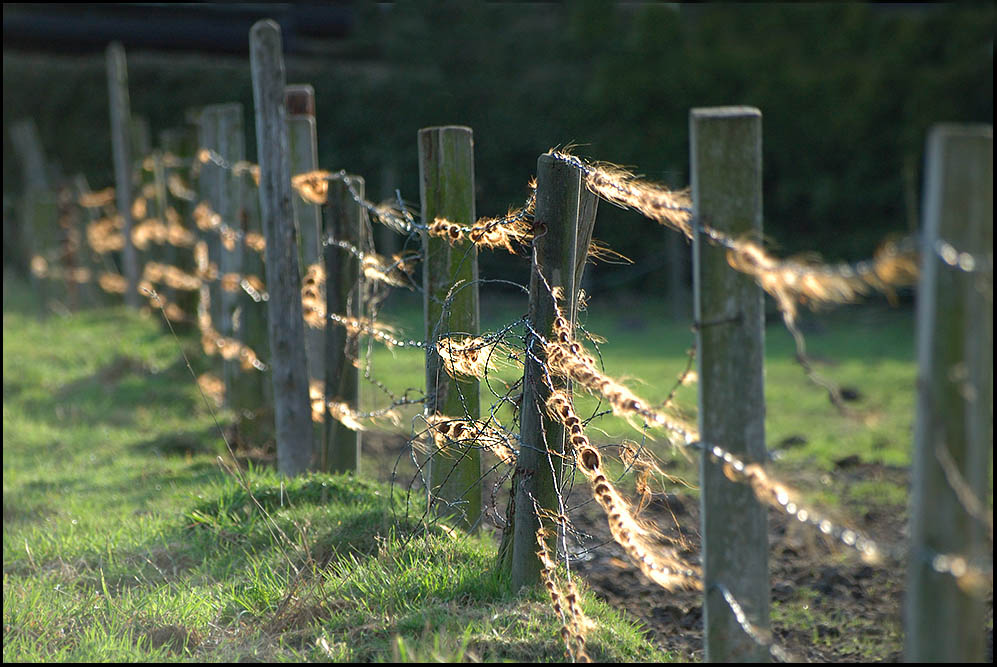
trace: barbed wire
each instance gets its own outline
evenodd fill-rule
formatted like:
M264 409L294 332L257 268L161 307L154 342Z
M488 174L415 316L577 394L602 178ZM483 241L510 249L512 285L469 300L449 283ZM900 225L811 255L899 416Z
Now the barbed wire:
M323 327L329 322L391 348L434 348L443 360L442 369L452 375L478 378L489 390L492 399L486 418L472 418L465 402L463 415L418 415L392 472L393 489L402 456L409 456L416 467L405 494L418 485L430 489L424 471L429 462L460 449L488 451L497 461L476 480L477 485L495 474L490 503L474 523L492 514L495 525L502 524L495 497L525 447L544 454L552 475L565 481L557 490L558 516L536 507L537 516L558 526L553 536L541 525L537 535L544 580L560 618L568 655L575 660L585 660L585 625L572 607L571 556L567 538L587 539L571 525L570 514L588 503L596 503L605 514L612 539L649 579L666 589L702 589L702 569L680 556L680 544L639 521L641 505L629 500L615 485L632 472L644 504L647 476L663 474L645 447L650 430L664 430L675 449L695 452L722 469L729 480L747 486L759 500L871 561L910 558L907 548L882 544L809 508L758 463L748 463L716 443L705 443L673 403L678 388L694 380L694 347L668 396L655 406L606 373L596 337L582 329L585 338L595 346L596 357L578 340L561 304L565 296L548 284L535 259L536 180L530 180L527 203L498 218L481 218L470 226L441 219L420 222L398 195L395 203L374 204L360 195L354 177L341 172L314 171L294 176L294 191L311 204L328 204L328 183L341 179L353 201L368 215L366 237L358 245L326 236L322 247L334 246L360 260L364 279L387 288L421 289L412 276L417 254L398 253L389 259L374 252L368 222L375 221L411 238L419 234L469 242L461 261L477 248L532 249L533 266L554 304L555 318L551 332L542 332L524 315L480 336L451 331L448 318L455 293L476 284L507 283L526 291L526 286L506 280L482 279L455 286L443 301L443 311L429 340L408 339L377 321L377 297L365 317L325 312L325 277L320 264L307 267L302 299L310 326ZM832 266L794 259L782 260L770 256L756 240L734 238L697 220L686 191L673 191L614 166L586 161L565 151L552 150L549 155L580 170L587 188L608 202L633 210L692 239L697 233L726 250L730 266L752 278L775 299L807 375L835 396L836 387L813 373L797 323L797 305L819 306L847 303L874 290L888 294L916 280L920 243L912 237L884 243L871 260ZM269 299L262 280L255 276L220 272L207 257L207 247L184 225L175 207L164 210L164 220L148 216L142 194L135 202L132 241L141 251L154 244L194 250L196 273L151 260L144 265L140 286L170 322L189 317L155 291L156 285L201 293L197 317L204 352L239 361L244 369L268 370L243 342L222 335L212 326L206 285L217 282L225 290L243 289L257 304ZM522 378L497 389L499 362L522 366L528 358L539 362L551 399L536 408L566 429L565 452L557 452L546 442L524 442L515 431L522 405ZM372 375L370 346L365 357L350 360L364 368L364 378L389 398L388 405L362 412L358 406L325 398L322 386L312 386L313 420L322 421L326 412L352 430L368 430L385 418L400 427L400 408L426 404L427 394L411 388L397 394ZM123 249L122 219L114 213L114 188L77 196L79 206L103 211L105 215L87 225L84 241L101 257ZM925 554L933 570L953 577L963 589L979 594L992 580L992 566L955 554ZM226 223L205 200L193 206L193 223L203 233L216 233L229 251L238 243L261 254L266 248L261 237ZM118 273L50 266L53 256L35 255L30 262L34 275L78 283L95 281L107 292L125 293L128 281ZM584 432L591 422L607 414L619 415L641 430L641 443L595 446ZM992 255L975 255L940 240L931 249L947 267L992 279ZM792 659L766 632L755 627L726 586L715 583L745 634L777 660ZM171 170L210 164L259 180L259 166L246 162L229 163L215 152L201 148L191 162L168 160ZM554 377L572 381L598 399L592 415L584 420L575 413L573 394L559 389ZM553 564L545 539L555 537L569 576L564 592L554 583ZM993 536L992 519L975 497L968 497L948 465L945 474L965 506L975 508ZM177 172L169 174L169 194L192 205L198 198ZM589 499L574 505L566 503L578 472L589 482ZM624 469L611 482L603 453L615 447ZM502 408L513 414L505 426L497 417ZM426 524L438 521L426 509L421 518ZM447 511L464 512L458 500ZM605 252L593 244L588 254Z

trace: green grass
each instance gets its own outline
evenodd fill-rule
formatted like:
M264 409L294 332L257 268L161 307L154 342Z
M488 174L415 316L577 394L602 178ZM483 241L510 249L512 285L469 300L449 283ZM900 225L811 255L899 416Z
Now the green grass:
M549 605L541 595L511 598L493 572L495 546L484 539L461 537L422 524L419 501L374 481L317 475L283 482L268 467L249 468L247 478L263 512L217 459L229 459L214 419L202 401L174 339L164 333L158 319L112 308L37 319L32 296L23 285L7 280L4 295L4 660L365 660L561 660L564 652ZM913 319L910 310L857 305L806 320L808 348L820 373L860 394L851 417L840 415L794 360L792 341L778 320L766 328L766 429L769 448L781 454L771 467L816 505L844 506L844 516L859 516L866 508L903 506L907 490L897 474L842 482L838 462L854 456L863 464L908 465L914 402ZM594 302L580 319L587 330L608 340L598 347L607 371L650 401L662 401L685 366L694 337L688 324L667 318L662 304L625 301ZM591 655L604 660L668 660L631 623L587 593L582 607L597 623L589 638ZM661 437L610 415L594 420L588 432L595 442L643 441L678 475L695 484L695 467L674 454ZM424 384L422 350L377 348L373 365L375 378L397 391ZM383 310L383 321L397 325L405 338L423 338L418 298L396 292ZM483 331L494 330L524 313L525 299L488 299L483 304ZM793 617L806 601L774 607L775 620L803 630L818 623ZM193 336L181 339L197 373L209 368ZM680 387L677 400L694 421L696 386ZM493 376L497 392L516 379L517 368L507 366ZM600 409L594 397L578 397L579 413L591 415ZM366 390L367 408L384 405L385 396ZM233 417L223 410L217 415L224 427ZM497 414L508 426L511 417L505 408ZM668 490L696 494L676 485Z
M563 660L563 646L551 608L540 592L520 598L510 595L494 572L495 544L423 524L418 502L374 481L316 474L288 481L263 466L245 472L254 497L217 463L226 453L215 424L185 366L175 341L163 332L158 319L115 308L35 318L27 289L6 279L4 292L3 347L3 608L5 661L270 661ZM668 661L671 657L650 645L633 622L585 592L582 608L597 623L588 638L590 655L605 661ZM204 369L195 339L183 339L197 371Z
M903 631L901 619L897 617L873 621L855 613L854 608L842 609L832 601L825 600L812 589L801 587L795 591L792 599L785 602L773 601L771 609L772 624L798 636L801 642L818 650L834 650L840 655L849 655L853 661L868 662L883 662L895 659L897 650L903 643Z
M847 403L853 415L841 415L829 399L826 391L809 380L795 358L795 346L780 318L773 318L766 328L766 438L769 451L776 451L775 474L803 482L793 482L810 500L833 505L841 503L840 492L827 478L834 477L838 462L856 456L859 463L907 466L910 462L915 401L914 322L912 309L858 304L826 313L802 313L808 350L818 374L857 393L857 400ZM587 331L607 340L598 347L608 375L622 379L639 395L653 403L665 400L688 363L688 351L696 341L689 321L677 321L666 314L666 303L625 299L592 303L579 319ZM423 385L423 351L379 349L375 350L374 373L386 385L397 388ZM383 309L383 320L398 326L406 336L421 338L422 326L418 300L401 294ZM627 421L610 415L593 420L588 435L597 442L643 441L645 433ZM482 306L482 331L493 331L526 312L526 296L519 299L487 299ZM695 466L687 465L665 445L662 435L647 430L648 446L662 459L676 459L675 466L689 482L695 480ZM679 387L676 398L680 408L695 424L696 384ZM862 493L868 496L871 486L887 488L879 495L902 502L907 489L885 481L867 483ZM579 415L591 415L607 407L589 396L575 395ZM500 392L517 377L517 368L506 368L496 373L494 385ZM493 397L483 390L482 414L487 414ZM370 391L371 405L383 405L386 399ZM509 409L497 412L504 425L511 423Z

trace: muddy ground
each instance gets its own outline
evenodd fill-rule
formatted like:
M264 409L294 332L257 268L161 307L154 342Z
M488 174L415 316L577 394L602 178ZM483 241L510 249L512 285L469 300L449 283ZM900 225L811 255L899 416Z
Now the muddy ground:
M903 649L902 617L906 564L888 558L877 564L864 563L856 553L817 534L783 513L768 511L773 641L793 661L820 662L900 662ZM695 591L668 592L651 582L628 560L622 548L612 541L603 509L586 497L587 485L580 485L567 500L575 531L588 537L570 566L601 597L616 608L624 609L643 623L651 639L683 661L702 661L702 593ZM663 534L683 542L685 556L696 562L700 548L698 500L676 485L676 493L657 492L641 514L641 519L654 524ZM864 533L889 549L904 545L906 537L907 507L888 503L852 505L845 501L828 515ZM812 475L802 470L792 478L797 489L821 485L837 497L848 498L848 485L875 479L904 489L908 483L908 469L848 460L841 461L833 474ZM391 482L401 491L411 486L416 470L404 449L404 437L368 432L364 436L364 466L366 473ZM485 505L490 507L487 529L498 532L508 492L508 484L496 492L485 490ZM993 596L991 587L987 598L988 658L993 656Z

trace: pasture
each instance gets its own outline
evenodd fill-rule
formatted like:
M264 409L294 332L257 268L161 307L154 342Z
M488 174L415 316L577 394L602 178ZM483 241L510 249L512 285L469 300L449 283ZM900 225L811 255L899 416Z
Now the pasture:
M561 144L538 156L521 199L496 217L478 214L474 129L456 124L422 127L416 134L419 206L401 194L375 202L362 175L319 163L315 88L287 82L282 24L262 17L247 32L252 109L233 101L189 108L153 142L147 121L132 115L125 49L114 41L105 50L114 186L94 191L83 173L67 178L48 168L35 120L27 116L9 129L26 182L16 207L26 276L4 275L4 658L13 661L756 661L975 661L992 649L992 125L937 123L926 134L922 209L912 207L906 236L886 236L863 257L824 264L815 253L787 256L764 223L762 110L750 105L688 108L689 187L674 187ZM635 265L598 239L600 213L618 207L613 233L649 240ZM669 290L632 293L613 288L636 278Z
M184 349L198 372L206 362L191 334L176 341L161 332L158 313L139 315L120 307L35 318L31 294L23 283L4 281L4 660L284 660L559 659L556 623L539 594L517 600L494 579L495 529L475 538L421 525L419 494L406 497L403 473L391 480L404 437L377 443L362 455L370 481L318 474L282 484L271 468L273 451L236 452L250 486L274 521L273 526L251 505L236 479L222 437L179 353ZM792 342L778 322L767 329L767 429L775 453L774 474L791 482L811 500L887 540L900 537L905 517L915 371L910 309L867 305L808 319L810 350L828 374L855 392L858 418L841 417L821 390L808 382L792 357ZM811 659L891 659L901 651L899 604L902 576L896 569L864 569L856 558L791 528L773 540L774 629L789 650ZM605 547L574 567L589 580L583 610L595 622L588 648L597 660L661 661L695 658L699 629L688 625L699 606L694 597L656 589ZM634 380L676 376L688 362L689 326L669 323L656 304L628 304L626 320L612 315L614 304L594 303L582 323L609 339L601 348L608 367L634 369ZM379 350L373 362L380 378L394 386L418 385L423 361L419 350ZM695 506L695 467L678 459L668 472L687 481L657 488L647 516L665 518L665 507ZM383 318L405 332L419 326L419 309L401 299L384 307ZM622 420L602 419L606 442L640 434ZM517 315L511 299L484 310L485 327ZM661 527L697 535L687 511ZM218 411L222 432L231 426L233 414ZM684 387L679 401L694 401L693 387ZM661 442L647 445L667 458ZM599 530L592 516L581 527Z

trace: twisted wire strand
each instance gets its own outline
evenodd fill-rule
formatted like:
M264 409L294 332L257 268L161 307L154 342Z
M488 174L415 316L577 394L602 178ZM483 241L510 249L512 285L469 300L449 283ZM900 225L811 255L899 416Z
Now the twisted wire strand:
M850 302L874 290L889 294L894 288L911 284L917 279L917 257L926 251L913 237L885 243L872 259L852 264L825 265L794 259L776 260L755 240L734 238L704 224L695 217L687 191L671 191L611 165L588 162L561 150L550 155L581 170L588 188L606 201L628 208L692 238L697 232L726 250L731 267L754 278L775 300L796 342L801 361L807 360L796 320L798 304L816 306ZM519 353L505 347L505 334L521 324L540 342L545 377L564 375L611 404L613 413L643 417L647 426L661 426L679 437L679 445L702 451L733 480L751 486L758 498L874 561L883 556L899 556L899 550L884 548L856 531L838 526L796 502L786 488L771 479L760 465L746 463L718 445L700 442L697 432L669 413L675 388L659 408L649 405L604 372L567 326L560 311L553 332L544 338L525 317L509 324L498 333L474 338L441 337L436 349L449 351L454 372L462 365L470 374L487 380L493 357L501 352L521 358L539 356L526 349ZM456 241L468 238L476 245L503 248L511 252L531 241L536 189L534 180L526 204L499 218L483 218L469 226L442 220L419 223L403 203L377 205L362 198L346 173L312 172L295 176L293 189L307 201L324 204L331 179L343 178L353 199L376 221L407 235L422 232ZM571 434L572 449L561 462L572 460L593 485L593 500L601 504L620 535L633 529L628 521L610 511L629 505L600 474L601 453L585 437L581 428L604 411L583 422L573 411L570 395L546 406ZM217 268L207 264L195 276L150 261L143 270L143 286L162 284L179 289L195 289L194 281L220 280L228 289L241 287L257 301L267 300L262 282L252 276L218 275ZM511 463L519 452L511 443L529 447L509 431L490 424L492 418L476 422L454 417L439 417L438 426L454 436L459 428L478 433L468 441L487 450L490 437L509 449L497 451L501 463ZM132 240L142 249L150 243L192 247L191 236L179 225L175 208L166 212L167 222L148 217L133 227ZM952 554L927 554L935 571L953 576L960 585L975 591L992 579L992 569ZM992 257L960 250L943 240L926 250L935 253L950 269L992 277ZM426 341L401 340L369 319L329 314L322 318L394 347L426 347ZM121 218L111 213L87 226L87 241L100 254L122 249ZM240 241L261 252L264 248L221 221L206 202L196 208L199 229L218 232L227 245ZM407 391L387 407L363 413L341 403L332 416L365 428L359 421L393 416L397 407L423 403L427 398L410 398ZM220 336L202 316L198 316L206 352L210 346L227 358L246 358L240 342ZM201 150L195 163L210 164L259 179L259 167L248 163L228 163L215 152ZM393 264L373 253L332 239L325 239L361 259L378 258L372 267L388 275L409 260L395 256ZM41 255L32 258L32 270L42 277L94 280L94 274L51 267ZM79 196L78 203L87 208L108 210L113 204L114 189ZM748 622L742 611L739 621L747 634L781 660L786 656ZM96 278L105 290L123 292L127 287L123 276L105 272ZM171 174L170 194L180 199L196 201L177 174ZM648 552L629 554L641 568L651 568ZM736 617L740 607L726 588L720 589ZM638 467L639 449L626 466ZM255 359L249 366L265 371L266 365ZM171 304L157 299L166 314ZM691 568L677 575L696 577ZM567 417L561 413L565 406L571 406ZM558 308L557 294L550 292Z

